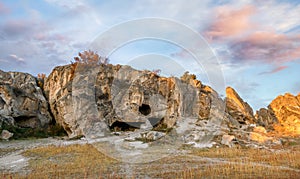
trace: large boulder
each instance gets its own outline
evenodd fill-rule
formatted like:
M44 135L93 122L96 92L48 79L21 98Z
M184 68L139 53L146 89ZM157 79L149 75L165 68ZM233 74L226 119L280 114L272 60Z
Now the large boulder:
M3 130L0 135L0 139L5 140L9 140L13 135L14 134L6 130Z
M42 89L38 86L36 78L31 75L26 73L16 72L5 72L0 70L0 129L9 128L13 130L13 128L22 128L30 130L40 129L47 128L50 123L52 122L52 118L48 108L48 103L45 97L44 97Z
M229 114L241 124L247 124L254 123L255 119L253 113L253 111L249 104L243 101L243 100L233 88L229 87L227 87L226 90L226 100L225 98L226 106L226 110L228 114Z
M102 135L103 132L108 130L108 126L104 122L105 118L102 116L114 116L113 109L111 103L110 87L112 83L112 78L118 67L110 65L104 66L92 66L75 63L70 65L55 67L51 73L45 81L44 86L44 90L49 102L52 113L57 123L63 127L70 138L84 135L87 136ZM95 104L97 100L100 104ZM97 106L99 107L99 111L97 110Z

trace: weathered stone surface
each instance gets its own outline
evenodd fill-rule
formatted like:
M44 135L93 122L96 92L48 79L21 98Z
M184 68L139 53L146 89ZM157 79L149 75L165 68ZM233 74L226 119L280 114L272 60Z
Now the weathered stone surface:
M287 136L299 136L300 134L300 106L299 95L297 96L293 96L292 94L286 93L285 95L281 95L279 96L270 103L269 108L274 114L278 121L278 124L275 124L274 127L275 131L276 131L281 134Z
M253 132L250 132L249 139L253 141L255 141L259 143L263 143L275 141L275 139L267 135L267 132L265 128L261 126L258 126L253 128Z
M154 131L151 131L147 132L141 133L141 137L140 139L148 141L155 141L165 136L166 134L162 132Z
M14 72L4 72L0 70L0 128L5 126L8 127L12 127L29 128L34 129L43 128L47 127L50 122L51 124L52 118L48 109L48 103L43 94L41 88L37 86L36 78L31 75L26 73Z
M236 91L232 88L231 87L227 87L226 90L226 110L228 113L229 114L240 123L243 124L247 124L254 123L255 119L253 113L253 111L249 104L243 101Z
M57 123L61 125L70 136L74 132L77 136L82 135L81 132L74 129L77 125L73 118L74 110L72 100L72 82L74 71L71 64L66 66L59 66L55 68L52 72L47 78L44 83L44 91L47 98L49 102L51 111Z
M107 65L91 66L79 64L75 64L71 65L61 66L55 68L51 73L45 82L44 89L47 97L49 101L51 110L58 124L60 124L71 138L83 135L90 137L102 136L104 131L108 130L108 126L104 123L106 119L106 115L111 116L111 118L115 117L113 108L111 104L111 92L110 88L114 74L117 70L118 66ZM97 110L97 106L99 106L99 110Z
M256 123L259 125L272 130L273 128L273 124L278 122L278 121L273 111L269 109L261 108L261 109L257 111L255 116L256 120Z
M161 77L150 71L139 71L127 66L100 65L96 66L83 66L66 65L68 66L56 67L45 82L44 89L50 104L52 112L57 122L63 126L70 137L82 135L87 135L95 137L106 135L100 131L107 131L108 127L112 129L129 129L130 127L139 128L146 131L156 128L173 128L179 120L190 117L202 120L210 120L216 124L220 125L224 123L223 119L225 115L227 123L237 126L237 122L224 113L225 109L225 103L214 90L207 86L203 85L191 75L186 74L180 79L173 77L169 78Z
M14 134L6 130L2 130L0 137L0 139L5 140L6 140L10 139L13 135Z

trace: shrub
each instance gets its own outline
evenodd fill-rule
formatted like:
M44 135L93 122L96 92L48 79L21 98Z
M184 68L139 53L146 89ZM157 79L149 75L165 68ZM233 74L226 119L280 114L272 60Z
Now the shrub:
M41 88L43 89L44 82L46 77L46 74L42 73L39 73L37 76L37 85Z
M89 50L87 51L79 52L78 55L78 57L74 57L74 63L88 64L93 65L103 64L105 65L109 64L109 59L105 57L101 57L100 55L93 51ZM72 63L73 65L73 62Z

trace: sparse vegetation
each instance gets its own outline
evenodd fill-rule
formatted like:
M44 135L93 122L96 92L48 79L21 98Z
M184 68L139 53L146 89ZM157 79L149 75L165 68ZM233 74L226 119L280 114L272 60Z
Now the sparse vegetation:
M57 178L55 177L63 178L67 177L76 178L93 178L96 176L102 176L106 178L114 178L119 176L112 174L114 170L118 170L117 169L114 164L118 162L102 154L90 144L82 145L75 144L77 145L63 146L58 147L56 146L51 146L32 149L25 151L23 155L31 158L28 169L32 171L26 178ZM17 176L21 178L23 176Z
M161 71L160 69L153 69L152 72L153 73L156 75L160 75Z
M109 59L105 57L101 57L100 55L93 51L89 50L87 51L79 52L78 55L78 57L74 57L74 62L72 62L72 64L75 63L85 64L96 65L102 64L107 65L109 63Z
M46 76L47 75L43 73L39 73L37 76L37 85L42 89L43 89L44 83Z
M32 171L26 177L18 174L2 174L2 177L11 178L85 178L142 178L146 176L153 178L222 178L300 178L300 150L300 146L289 146L285 149L271 151L263 149L235 148L220 148L204 149L186 148L189 154L185 155L176 155L167 157L150 163L128 164L119 162L99 152L94 146L89 144L81 145L76 144L68 146L54 146L42 147L28 150L22 154L30 158L29 162L28 171ZM130 168L131 173L124 171L124 165Z

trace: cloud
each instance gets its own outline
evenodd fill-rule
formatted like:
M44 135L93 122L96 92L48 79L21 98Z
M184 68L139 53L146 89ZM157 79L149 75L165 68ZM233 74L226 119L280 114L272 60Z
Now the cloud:
M21 57L20 57L15 54L10 54L8 57L9 60L21 65L21 64L25 64L25 60Z
M276 73L285 69L289 67L287 66L280 66L276 68L275 68L270 71L259 73L259 75L267 74L271 74Z
M300 21L299 17L300 13L300 5L298 5L287 3L276 3L272 1L268 1L264 2L258 2L252 3L252 6L248 5L240 6L233 5L227 6L223 6L215 8L215 17L205 30L203 32L210 41L212 45L218 49L218 46L223 46L222 51L216 50L222 60L228 60L232 63L244 64L249 63L263 63L273 65L274 69L269 72L264 72L261 74L270 73L275 73L284 69L284 63L294 61L300 59L300 35L293 33L283 33L286 31L297 28Z
M233 9L232 7L226 6L222 6L217 8L215 14L216 12L216 18L214 22L208 27L205 33L205 35L208 39L213 40L237 36L243 34L253 27L254 25L250 20L251 15L253 15L256 9L252 6L248 5L246 6L245 6L240 9Z
M298 3L294 3L297 1L283 1L270 0L266 1L257 1L255 2L257 10L257 12L254 17L255 20L261 24L264 28L271 29L279 33L284 33L294 28L299 25L300 21L300 4Z
M290 36L283 34L278 34L274 32L257 32L243 38L234 40L230 43L229 48L232 56L235 62L242 61L258 61L267 63L272 64L279 65L283 63L292 61L300 59L300 40L299 36Z
M45 22L35 19L11 19L7 21L6 21L3 26L2 29L5 39L10 39L10 40L14 39L23 38L27 40L29 40L33 38L36 34L40 34L41 32L46 33L51 30L50 26Z
M55 4L53 5L59 6L63 8L72 9L78 9L78 7L82 7L85 6L85 1L81 0L44 0L50 4Z

